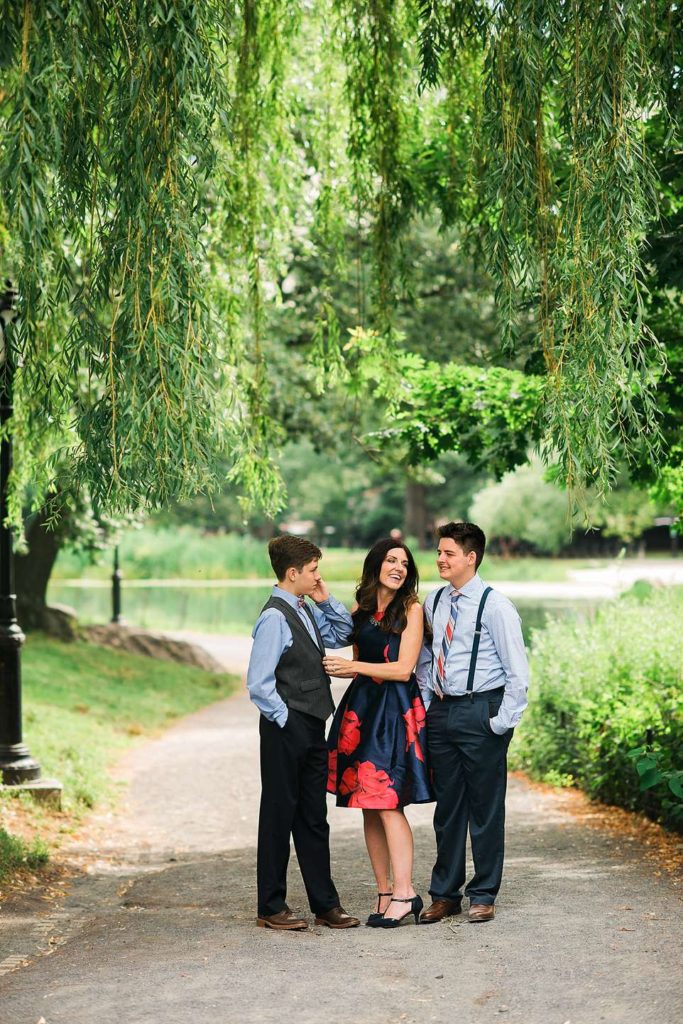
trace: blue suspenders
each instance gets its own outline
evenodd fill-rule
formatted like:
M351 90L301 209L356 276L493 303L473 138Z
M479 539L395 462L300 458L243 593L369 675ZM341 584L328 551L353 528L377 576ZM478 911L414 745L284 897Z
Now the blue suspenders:
M469 670L466 688L467 693L472 699L474 680L478 655L482 625L482 619L483 613L488 596L492 589L489 585L485 589L480 600L477 615L473 644L469 666ZM447 587L442 587L437 593L433 603L432 622L434 621L438 604L443 594Z

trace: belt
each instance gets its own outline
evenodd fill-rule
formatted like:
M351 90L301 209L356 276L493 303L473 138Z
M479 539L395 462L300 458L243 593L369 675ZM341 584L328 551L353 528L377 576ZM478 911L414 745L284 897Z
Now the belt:
M471 691L468 693L460 695L452 695L444 694L443 699L444 702L462 702L474 700L488 700L497 699L498 697L502 698L505 692L505 687L499 687L497 688L480 691Z

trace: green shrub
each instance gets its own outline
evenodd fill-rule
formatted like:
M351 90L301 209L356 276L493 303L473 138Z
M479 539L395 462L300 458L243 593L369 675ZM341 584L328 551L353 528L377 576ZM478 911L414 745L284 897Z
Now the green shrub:
M628 596L604 606L591 622L549 621L545 630L533 633L530 702L513 749L514 765L538 779L569 776L592 797L630 809L642 811L670 827L680 828L683 823L683 804L668 783L683 765L683 630L683 591L675 589ZM633 751L644 747L656 756L659 782L639 772Z

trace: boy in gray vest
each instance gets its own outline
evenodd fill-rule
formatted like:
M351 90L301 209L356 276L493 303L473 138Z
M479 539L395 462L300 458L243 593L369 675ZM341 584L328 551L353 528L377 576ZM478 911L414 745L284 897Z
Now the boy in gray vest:
M307 920L292 913L286 902L287 869L292 836L311 910L317 924L339 929L358 926L360 921L344 912L331 876L328 824L326 810L327 752L324 723L334 710L329 678L321 662L326 648L346 647L354 623L343 604L332 598L317 568L322 551L307 539L285 535L269 542L269 557L278 582L255 625L247 681L250 698L260 711L260 761L262 790L259 819L257 858L258 926L281 930L306 930ZM305 602L309 596L315 604Z

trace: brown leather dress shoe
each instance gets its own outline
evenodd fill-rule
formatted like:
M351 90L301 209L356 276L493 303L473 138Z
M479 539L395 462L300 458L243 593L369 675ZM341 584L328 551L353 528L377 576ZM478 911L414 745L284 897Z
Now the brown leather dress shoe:
M471 923L476 923L489 921L494 919L495 913L495 905L471 904L468 913L468 921Z
M309 927L306 920L296 916L287 906L279 912L273 915L257 917L257 926L278 930L305 930Z
M347 914L341 906L330 909L326 913L317 915L315 919L315 924L324 926L335 929L344 929L356 927L360 925L360 920Z
M420 916L420 924L427 924L436 923L447 917L456 915L461 913L461 900L452 900L444 898L437 898L431 904Z

